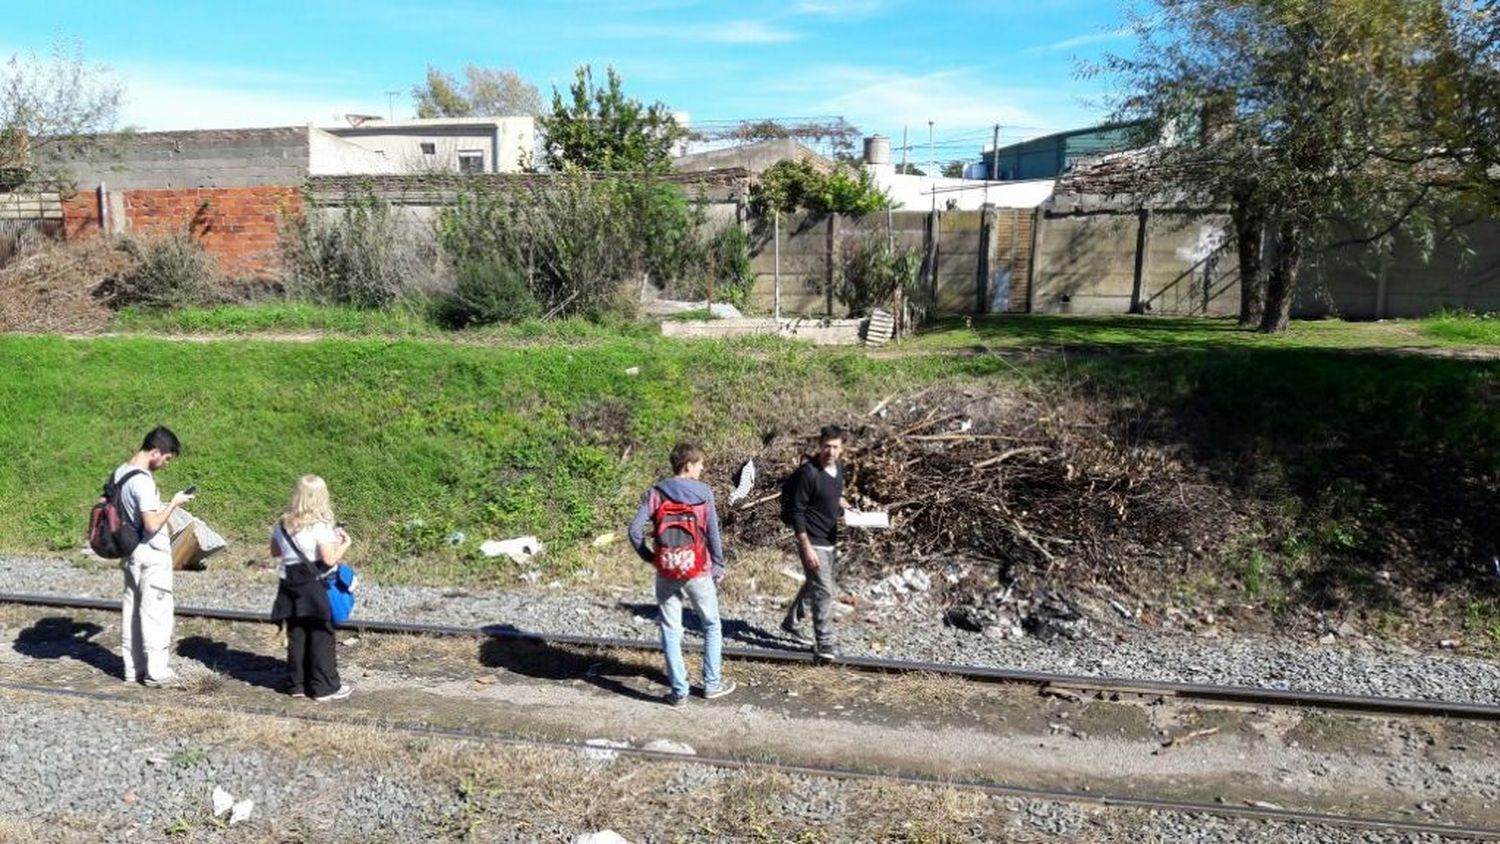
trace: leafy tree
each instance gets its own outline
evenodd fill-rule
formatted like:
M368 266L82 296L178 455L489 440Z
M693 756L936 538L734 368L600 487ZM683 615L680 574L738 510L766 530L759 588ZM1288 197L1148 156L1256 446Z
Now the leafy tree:
M752 188L752 205L761 214L776 210L788 213L801 209L821 213L865 214L889 208L892 201L874 182L868 171L840 163L827 172L821 171L810 162L803 160L786 159L769 167Z
M1419 117L1440 141L1429 150L1447 156L1456 173L1455 186L1472 207L1491 214L1500 203L1500 9L1489 3L1457 3L1452 6L1449 26L1444 30L1422 83Z
M469 64L463 70L465 79L462 84L436 66L429 66L425 83L413 87L412 92L419 118L531 116L540 115L542 108L539 90L514 70L501 68L487 68Z
M1352 220L1369 224L1361 237L1375 243L1404 222L1419 221L1437 186L1423 168L1434 136L1417 123L1423 81L1436 71L1434 60L1450 21L1443 0L1155 0L1149 13L1132 15L1139 46L1131 57L1112 56L1094 70L1116 75L1126 88L1117 116L1123 119L1145 118L1155 127L1175 127L1182 142L1152 150L1132 188L1144 198L1169 198L1195 207L1229 207L1238 241L1243 290L1242 322L1257 321L1262 332L1286 329L1298 270L1311 250L1332 243L1340 223Z
M601 87L595 85L589 64L577 68L567 101L554 86L551 114L540 117L540 123L544 138L544 158L548 168L559 171L571 168L587 171L663 173L669 171L672 148L686 133L660 101L648 106L624 94L620 77L613 67L608 68L606 83Z
M86 64L80 46L60 41L45 59L35 53L13 55L0 69L0 187L19 189L29 185L56 184L67 186L70 181L68 162L106 157L114 153L121 136L115 133L123 89L102 66Z
M895 165L895 171L897 174L922 176L926 175L925 171L913 164L909 163Z
M966 162L959 160L952 160L943 165L942 170L942 176L950 178L962 178L966 164Z

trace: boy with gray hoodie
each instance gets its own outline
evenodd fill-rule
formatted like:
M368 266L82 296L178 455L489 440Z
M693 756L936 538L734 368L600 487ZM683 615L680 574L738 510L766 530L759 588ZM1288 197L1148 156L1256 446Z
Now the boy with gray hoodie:
M704 453L694 445L682 442L673 448L670 458L674 476L661 480L646 492L627 533L637 553L656 568L655 594L659 610L659 627L670 689L664 701L675 708L685 705L690 690L682 653L682 610L684 599L691 602L702 623L704 641L703 694L706 699L720 698L735 690L736 682L721 676L722 633L716 588L724 573L724 559L713 491L699 479L704 465ZM647 543L646 524L652 524L652 542Z

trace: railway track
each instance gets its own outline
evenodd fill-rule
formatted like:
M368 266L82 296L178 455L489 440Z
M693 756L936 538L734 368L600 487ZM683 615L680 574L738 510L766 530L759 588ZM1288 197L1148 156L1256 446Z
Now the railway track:
M1454 839L1500 842L1500 828L1298 810L1253 803L1242 805L1063 789L1042 788L980 780L952 779L824 765L785 763L767 759L707 754L688 755L630 747L611 747L606 751L630 758L683 765L702 765L728 770L769 772L839 780L879 782L938 789L950 789L993 796L1127 810L1170 812L1413 835L1433 835ZM347 712L327 716L263 706L235 706L235 713L255 717L291 719L312 724L343 725L359 724L417 737L467 741L492 745L597 753L602 749L577 741L520 737L500 733L381 719L350 718ZM121 705L139 705L143 702L130 694L0 681L0 690ZM223 713L222 703L174 698L171 706Z
M1355 695L1322 692L1081 675L846 655L832 661L837 665L856 670L887 673L924 673L951 676L973 681L1029 685L1051 690L1174 698L1185 700L1257 706L1288 707L1408 717L1424 716L1479 721L1500 721L1500 706L1468 702ZM396 621L355 619L342 627L359 632L477 638L656 652L660 646L653 640L523 631L504 624L471 627ZM119 601L95 598L21 593L0 593L0 603L64 609L118 611ZM725 658L783 664L813 662L812 654L805 650L782 650L726 645L723 650ZM180 617L263 624L272 623L267 615L243 610L178 605L175 613Z

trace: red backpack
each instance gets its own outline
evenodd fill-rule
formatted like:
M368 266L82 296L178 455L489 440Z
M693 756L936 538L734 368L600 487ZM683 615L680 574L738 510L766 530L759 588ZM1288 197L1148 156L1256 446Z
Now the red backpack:
M117 482L112 475L106 479L102 491L91 511L88 534L89 546L99 557L107 559L121 559L129 557L138 546L142 538L142 532L138 526L124 519L121 512L120 495L126 482L136 475L145 474L141 469L132 469L124 474Z
M702 574L707 570L708 559L705 531L694 506L671 500L657 492L658 502L653 514L655 535L653 564L660 575L672 580L689 580Z

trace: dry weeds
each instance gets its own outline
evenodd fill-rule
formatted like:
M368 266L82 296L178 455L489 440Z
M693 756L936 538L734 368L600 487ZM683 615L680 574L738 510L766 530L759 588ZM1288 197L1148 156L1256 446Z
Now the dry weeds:
M107 238L91 238L82 241L44 242L28 254L16 258L0 270L0 331L91 333L105 329L114 313L95 297L95 291L104 280L123 273L133 265L133 259Z

